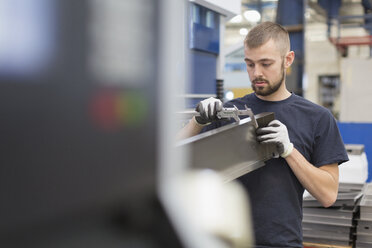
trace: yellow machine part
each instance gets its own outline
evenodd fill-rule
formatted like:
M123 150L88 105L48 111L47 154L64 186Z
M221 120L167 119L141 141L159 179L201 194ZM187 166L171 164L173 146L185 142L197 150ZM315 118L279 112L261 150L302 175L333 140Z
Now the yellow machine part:
M237 98L245 96L247 94L249 94L253 92L252 88L230 88L226 90L230 90L234 94L234 98Z

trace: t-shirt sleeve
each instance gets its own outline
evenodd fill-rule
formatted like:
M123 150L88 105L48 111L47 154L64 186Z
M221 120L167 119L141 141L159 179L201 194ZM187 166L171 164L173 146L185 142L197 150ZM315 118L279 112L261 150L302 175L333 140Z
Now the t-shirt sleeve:
M201 132L202 133L206 132L207 131L215 129L222 126L220 122L218 121L214 121L216 122L213 122L210 124L204 127L203 128Z
M313 147L312 164L317 167L320 167L324 165L336 163L340 164L349 160L345 147L343 142L335 119L329 111L325 111L321 116L315 128L315 137Z

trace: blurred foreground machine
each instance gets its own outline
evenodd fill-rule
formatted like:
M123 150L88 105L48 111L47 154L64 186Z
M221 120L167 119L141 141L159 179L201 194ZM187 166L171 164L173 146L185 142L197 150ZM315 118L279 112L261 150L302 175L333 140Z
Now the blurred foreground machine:
M197 169L212 169L220 173L225 181L230 181L263 166L265 161L271 158L275 155L275 145L264 145L260 144L256 141L255 126L256 121L259 128L267 125L270 121L274 120L274 113L262 113L255 116L255 122L253 118L246 118L239 121L189 138L182 141L177 144L179 148L187 149L190 154L190 159L189 163L192 168Z

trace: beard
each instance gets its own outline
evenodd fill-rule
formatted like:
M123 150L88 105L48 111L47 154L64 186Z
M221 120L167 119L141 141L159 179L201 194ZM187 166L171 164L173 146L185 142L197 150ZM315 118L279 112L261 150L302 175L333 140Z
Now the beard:
M285 76L284 65L282 65L281 68L281 77L278 81L271 84L269 81L262 78L257 78L254 80L252 82L251 86L254 92L258 95L263 96L267 96L272 94L278 90L283 83L284 81ZM266 82L266 87L256 87L255 82Z

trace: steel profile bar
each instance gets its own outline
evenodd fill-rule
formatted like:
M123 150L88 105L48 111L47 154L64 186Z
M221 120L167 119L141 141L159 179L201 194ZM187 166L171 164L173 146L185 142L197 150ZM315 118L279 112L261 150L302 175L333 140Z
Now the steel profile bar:
M180 149L186 149L186 152L189 153L189 163L191 168L196 169L211 169L220 173L225 181L230 181L263 166L265 161L273 157L275 150L275 145L269 145L259 144L256 139L256 134L254 125L251 118L246 118L239 121L180 141L176 146ZM259 127L267 126L270 121L274 120L274 113L263 113L254 116Z

